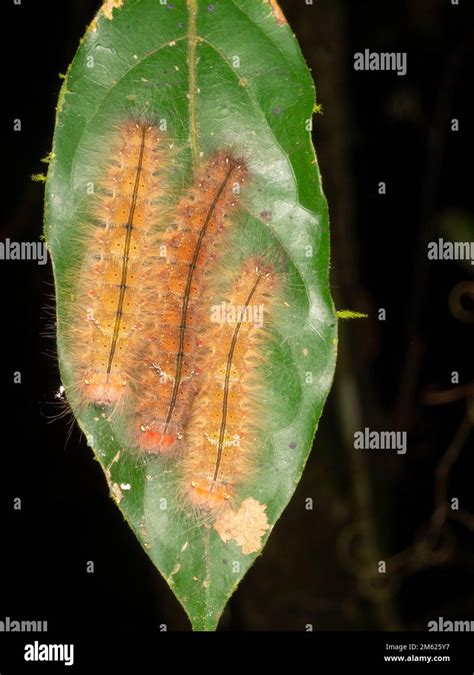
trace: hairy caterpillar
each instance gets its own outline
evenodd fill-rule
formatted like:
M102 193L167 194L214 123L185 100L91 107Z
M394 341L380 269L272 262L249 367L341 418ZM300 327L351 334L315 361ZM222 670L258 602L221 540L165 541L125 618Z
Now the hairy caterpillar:
M206 326L202 339L210 348L203 353L199 363L203 376L199 391L194 400L190 422L186 432L186 450L180 464L181 490L194 507L215 512L232 500L236 488L249 472L257 450L258 429L263 424L261 398L263 382L260 368L263 358L262 343L267 337L266 325L269 320L276 287L276 275L273 267L256 257L246 260L240 273L230 289L227 302L222 303L219 308L202 305L202 319Z
M131 425L132 443L144 451L151 453L168 453L176 448L183 436L184 425L195 393L198 370L195 363L199 340L197 318L199 303L205 277L218 246L224 236L225 223L237 205L241 187L246 180L247 172L244 163L225 151L220 151L210 157L198 172L192 185L178 202L172 224L163 235L160 243L162 254L157 261L156 282L154 297L155 313L152 321L142 336L142 345L137 354L134 419Z
M163 136L153 123L128 120L119 124L104 176L99 179L93 205L86 218L92 226L86 232L84 240L85 254L71 302L71 316L69 330L73 367L74 389L80 403L93 403L104 406L116 406L123 398L133 374L133 356L138 347L140 334L145 328L154 310L150 301L155 284L155 271L159 254L156 224L162 215L160 201L165 191L164 179L160 170L164 164L162 148Z

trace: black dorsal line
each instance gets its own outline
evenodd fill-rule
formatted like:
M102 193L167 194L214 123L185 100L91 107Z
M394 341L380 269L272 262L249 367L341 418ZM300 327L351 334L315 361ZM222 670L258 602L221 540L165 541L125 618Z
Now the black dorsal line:
M243 318L252 299L262 278L262 274L257 270L258 276L249 294L234 330L229 351L227 357L223 394L222 413L215 469L212 482L216 483L223 453L225 433L227 421L228 399L232 363L240 329L243 321Z
M221 184L213 201L209 209L199 235L195 250L189 268L186 285L184 293L181 315L179 343L179 347L177 355L174 384L167 415L165 423L165 434L171 421L174 409L176 405L181 379L184 355L184 343L186 334L188 309L191 287L198 257L202 247L202 244L212 217L231 175L237 166L235 162L230 161L229 169Z
M127 221L125 225L126 230L123 255L122 260L122 267L119 296L117 304L116 314L112 339L109 355L107 370L107 379L110 374L115 353L123 314L123 307L126 289L129 257L134 218L138 196L140 179L142 171L146 132L146 127L142 127L142 133L139 156L133 190L131 198L131 203Z

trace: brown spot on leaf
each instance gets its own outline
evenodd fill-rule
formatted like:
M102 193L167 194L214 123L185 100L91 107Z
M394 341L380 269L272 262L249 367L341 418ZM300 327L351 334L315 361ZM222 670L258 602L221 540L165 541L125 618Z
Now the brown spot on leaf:
M171 573L170 578L177 574L180 571L181 567L180 563L177 563L173 569Z
M117 504L119 504L123 496L122 490L118 483L112 481L111 474L111 469L114 464L120 459L120 451L118 451L109 466L105 469L105 473L106 477L111 493Z
M120 504L123 495L122 491L120 487L117 483L113 482L110 483L110 488L112 495L115 500L117 504Z
M282 25L287 24L287 21L285 16L284 15L282 10L278 4L277 0L267 0L270 5L272 9L273 14L277 20L278 24Z
M140 532L143 538L146 539L148 535L147 528L145 522L145 518L144 515L140 521Z
M261 540L265 532L269 527L268 520L265 511L267 506L252 498L248 498L242 502L238 512L231 509L224 510L214 524L214 527L225 544L232 539L242 548L242 553L246 555L257 552L261 549Z
M123 0L105 0L102 7L102 11L104 15L107 19L112 20L113 16L113 9L120 8L123 4Z

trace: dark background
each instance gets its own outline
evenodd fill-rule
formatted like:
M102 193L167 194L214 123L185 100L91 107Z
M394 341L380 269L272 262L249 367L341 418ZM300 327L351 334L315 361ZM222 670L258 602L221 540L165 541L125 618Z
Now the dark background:
M274 530L264 553L244 579L225 612L220 629L303 630L308 623L318 630L391 629L424 629L431 618L474 619L472 455L474 372L472 354L474 309L473 268L456 262L427 262L426 242L455 235L460 222L474 241L472 171L472 70L474 9L468 1L453 7L448 0L328 1L281 0L281 4L312 69L324 115L315 115L314 135L332 222L332 289L337 307L368 312L369 319L343 323L336 381L321 422L315 448L293 500ZM54 396L61 382L54 358L52 276L50 266L0 261L4 347L1 362L2 404L0 617L48 620L52 628L137 630L167 624L169 630L189 629L189 623L177 602L142 550L111 500L100 468L75 425L66 444L71 419L59 418ZM2 6L2 159L1 240L37 241L42 229L43 185L31 182L30 175L46 169L39 160L50 151L60 72L65 72L86 26L99 6L97 0L23 1L21 7L5 0ZM352 433L365 427L408 430L409 445L407 455L353 450ZM354 72L353 53L364 50L408 52L408 74ZM449 303L450 292L460 283L466 283L462 300ZM459 497L461 511L445 509L446 497ZM22 133L13 133L13 118L22 118ZM387 182L387 196L377 194L378 181ZM376 573L379 560L387 561L387 574ZM314 498L314 511L304 510L306 496ZM459 119L460 132L449 130L452 117ZM13 384L13 371L22 371L22 384ZM21 512L11 508L15 497L23 499ZM95 561L95 574L86 574L87 560ZM377 309L386 308L387 320L377 321ZM459 371L459 386L451 383L451 371Z

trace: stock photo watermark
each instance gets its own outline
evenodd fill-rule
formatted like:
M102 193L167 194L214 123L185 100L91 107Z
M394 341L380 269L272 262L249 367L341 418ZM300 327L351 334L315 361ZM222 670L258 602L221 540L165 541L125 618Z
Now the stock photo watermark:
M358 52L354 54L354 70L359 71L392 71L397 73L397 76L404 76L407 72L407 52L376 52L366 48L363 52Z
M466 241L446 241L442 238L437 239L439 240L429 242L427 246L427 257L429 260L444 261L448 260L463 261L470 261L471 264L474 264L474 242Z
M235 325L237 322L253 324L260 328L263 328L264 305L234 305L231 303L221 302L220 304L211 306L211 323Z
M354 448L364 450L392 450L401 455L406 454L407 450L407 431L374 431L367 427L363 430L354 432Z
M11 260L36 261L40 265L45 265L47 262L47 250L46 243L41 241L35 242L21 242L13 241L7 238L3 241L0 241L0 260L7 261Z
M9 617L6 617L2 620L0 620L0 632L48 632L48 622L41 620L21 620L13 619Z

